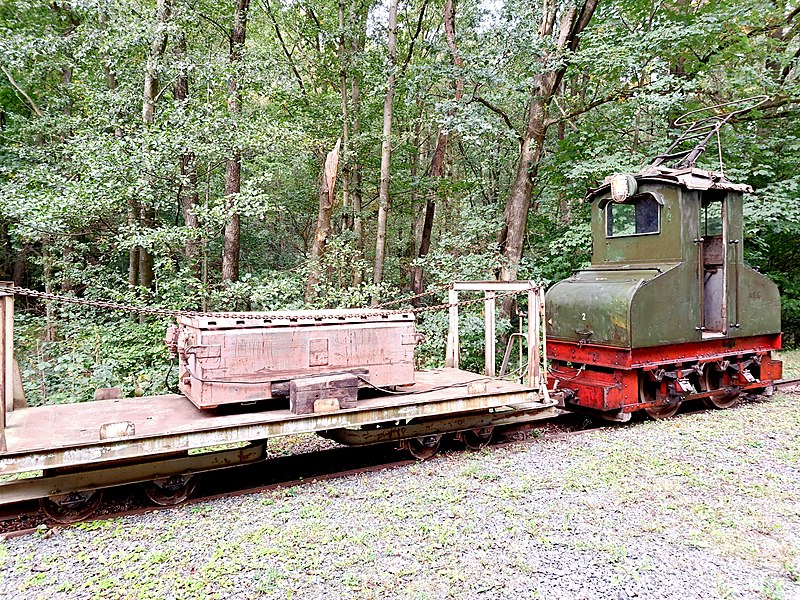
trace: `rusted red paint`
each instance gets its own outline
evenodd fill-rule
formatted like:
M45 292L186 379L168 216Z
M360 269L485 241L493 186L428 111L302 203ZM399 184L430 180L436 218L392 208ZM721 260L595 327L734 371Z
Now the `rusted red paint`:
M413 351L418 339L414 330L415 320L412 313L387 315L363 310L338 311L334 317L330 311L304 311L299 318L281 318L281 313L272 313L268 319L254 312L252 318L240 319L201 317L180 317L177 332L168 333L166 345L177 354L179 361L179 389L199 408L213 408L220 405L267 400L284 394L289 381L305 377L356 371L363 379L378 387L414 384Z
M707 340L700 342L677 344L656 347L620 348L588 343L584 344L548 339L547 352L547 359L565 361L577 364L586 364L615 369L632 369L679 363L683 361L704 362L753 353L764 353L780 349L781 345L781 334L776 334L741 338Z
M651 348L614 348L598 345L553 341L548 344L548 359L554 361L548 384L576 392L571 404L592 410L629 412L656 406L669 401L670 389L666 379L661 380L657 402L643 402L639 393L639 376L654 377L659 368L674 369L678 379L692 375L692 366L699 365L712 369L711 363L729 362L734 365L753 359L757 361L756 371L759 377L753 382L740 372L723 372L720 387L733 386L745 391L763 389L782 377L782 362L772 358L771 352L781 347L781 335L777 334L737 339L724 339ZM693 399L708 396L711 392L684 393L683 399ZM564 366L564 362L572 363L570 367Z

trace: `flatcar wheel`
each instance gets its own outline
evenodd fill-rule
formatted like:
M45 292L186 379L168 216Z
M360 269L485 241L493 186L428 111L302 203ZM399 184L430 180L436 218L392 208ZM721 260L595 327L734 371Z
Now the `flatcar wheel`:
M460 436L465 446L471 450L476 451L488 446L491 442L494 431L494 426L487 426L469 430L462 432Z
M737 389L733 391L724 391L702 399L703 404L708 408L713 409L726 409L731 408L737 404L740 398L740 390ZM722 378L720 373L716 371L709 365L705 371L703 382L707 391L718 389L722 386Z
M432 457L438 450L441 444L442 438L442 434L437 434L408 439L404 441L403 447L417 460L426 460Z
M93 515L102 501L102 490L90 490L86 491L78 491L40 499L40 506L45 515L56 522L66 524L79 522Z
M198 476L194 475L177 475L152 481L145 484L144 491L148 498L155 504L161 506L175 506L185 501L194 491L198 482Z
M639 376L639 394L640 402L645 403L651 403L657 400L656 388L659 384L650 380L646 373L640 371ZM645 408L644 411L652 420L659 420L671 418L677 413L680 407L680 402L669 404L661 405Z

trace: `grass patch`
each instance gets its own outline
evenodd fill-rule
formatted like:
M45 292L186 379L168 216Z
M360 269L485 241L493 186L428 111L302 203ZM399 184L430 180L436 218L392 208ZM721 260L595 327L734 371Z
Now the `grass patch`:
M789 378L800 377L800 349L796 349L794 350L785 350L776 353L776 359L783 361L783 378Z

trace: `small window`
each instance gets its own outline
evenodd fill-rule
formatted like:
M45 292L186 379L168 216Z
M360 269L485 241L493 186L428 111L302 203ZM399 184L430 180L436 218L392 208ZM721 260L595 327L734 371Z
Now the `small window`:
M657 199L651 195L647 194L632 198L624 203L609 202L606 207L607 223L607 237L612 237L659 233L660 229L659 217L660 213L660 205Z
M704 204L703 209L703 235L707 237L723 235L723 224L722 201L711 201Z

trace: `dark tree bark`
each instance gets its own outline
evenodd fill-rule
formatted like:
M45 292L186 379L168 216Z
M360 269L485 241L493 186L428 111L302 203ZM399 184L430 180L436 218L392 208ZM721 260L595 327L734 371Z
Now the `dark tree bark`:
M446 41L451 53L452 64L459 70L463 68L463 61L459 54L456 42L455 23L455 11L454 0L445 0L444 13L444 24ZM434 185L430 192L426 204L418 254L418 258L423 258L429 253L432 234L436 204L436 190ZM443 166L449 140L449 136L446 131L440 130L437 137L437 141L428 174L431 178L438 179L442 177ZM412 292L417 295L422 292L424 285L423 277L424 273L422 266L413 266L412 271ZM464 86L462 77L457 76L454 83L454 99L457 103L462 99ZM414 299L414 305L418 305L420 300Z
M200 251L199 222L194 208L199 205L199 194L196 155L190 150L185 150L179 160L179 165L181 180L179 199L185 226L189 231L184 246L184 255L195 278L200 279L201 275L199 260ZM185 33L181 30L177 35L173 51L173 55L178 65L178 75L174 83L173 94L175 103L182 106L189 99L189 79L187 70L184 65L187 53L187 45Z
M12 280L16 286L24 286L27 270L27 259L31 249L29 244L24 244L15 255L12 270Z
M241 190L241 154L238 147L226 162L225 183L225 191L226 203L230 216L229 220L225 227L222 263L222 281L238 281L240 270L240 217L236 208L236 199ZM242 61L242 50L245 42L247 13L249 6L249 0L235 0L235 7L230 38L230 61L233 71L228 82L228 111L233 115L238 115L241 110L241 93L238 79L235 73L236 66Z
M2 239L2 261L0 261L0 268L2 268L2 272L0 275L0 280L4 281L8 281L12 274L12 267L15 253L13 247L12 239L9 232L8 223L4 220L0 222L0 239Z
M548 125L548 109L566 71L565 61L556 58L577 48L581 34L589 23L599 0L584 0L578 3L558 2L546 4L540 25L539 34L541 38L551 40L551 50L542 57L543 70L534 77L527 114L525 133L521 141L519 158L515 176L504 211L504 225L498 237L499 246L506 262L500 273L500 280L512 280L516 278L518 266L522 255L533 186L537 175ZM546 65L556 65L550 69Z

